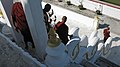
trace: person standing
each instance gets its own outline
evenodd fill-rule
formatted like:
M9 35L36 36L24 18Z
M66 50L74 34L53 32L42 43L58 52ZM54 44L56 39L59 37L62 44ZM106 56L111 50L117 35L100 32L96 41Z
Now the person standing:
M110 27L108 26L103 30L104 38L104 44L106 41L110 36Z
M68 27L65 23L67 21L67 17L65 16L63 16L62 19L62 21L59 21L54 27L54 28L56 31L56 32L63 43L66 45L69 40L68 37L69 36L68 33L69 28Z
M14 28L18 33L20 31L23 36L26 47L25 45L25 49L28 49L28 42L31 42L32 44L32 48L35 48L33 40L30 32L29 27L27 23L27 22L23 8L21 3L20 2L16 2L12 5L12 9L11 13L12 19L11 19L13 23L14 27Z
M50 24L52 21L53 20L49 18L54 14L53 9L51 13L51 15L49 12L51 8L51 5L47 3L44 8L43 11L44 16L44 20L46 27L48 33L51 27Z

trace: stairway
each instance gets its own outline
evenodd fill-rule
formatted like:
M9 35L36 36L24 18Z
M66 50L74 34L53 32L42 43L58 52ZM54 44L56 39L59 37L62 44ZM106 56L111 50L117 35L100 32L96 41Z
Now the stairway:
M82 61L80 64L85 67L120 67L120 66L119 66L116 64L105 58L101 56L99 57L98 57L94 63L92 63L84 59Z
M97 60L95 62L95 64L101 67L120 67L120 66L119 66L116 64L107 59L103 57L101 57L97 58Z

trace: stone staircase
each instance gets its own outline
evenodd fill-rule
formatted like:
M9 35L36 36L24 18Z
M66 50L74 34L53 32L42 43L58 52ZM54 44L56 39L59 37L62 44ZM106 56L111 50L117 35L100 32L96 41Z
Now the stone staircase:
M80 64L85 67L120 67L120 66L119 66L116 64L105 58L101 56L102 57L98 57L94 63L92 63L84 59L82 61Z
M103 57L100 57L96 59L98 60L94 61L96 62L94 63L100 67L120 67L120 66L119 66L116 64L107 59Z

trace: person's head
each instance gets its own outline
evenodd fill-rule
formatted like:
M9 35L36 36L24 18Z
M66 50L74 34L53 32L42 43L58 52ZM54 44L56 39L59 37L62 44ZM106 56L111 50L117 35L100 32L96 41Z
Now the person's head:
M44 8L45 11L48 12L50 11L51 7L51 5L47 3Z
M62 20L64 23L67 21L67 17L65 16L64 17L63 15Z

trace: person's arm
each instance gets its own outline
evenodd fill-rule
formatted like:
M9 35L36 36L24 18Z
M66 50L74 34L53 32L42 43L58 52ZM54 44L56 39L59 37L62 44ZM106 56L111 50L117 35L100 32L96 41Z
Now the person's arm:
M72 39L73 35L69 35L68 33L69 38Z
M53 9L52 8L52 13L51 14L49 13L50 18L54 13Z
M57 28L57 24L55 24L54 29L55 30L57 30L58 26Z

